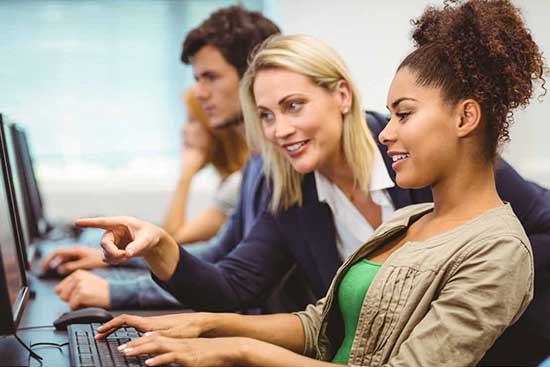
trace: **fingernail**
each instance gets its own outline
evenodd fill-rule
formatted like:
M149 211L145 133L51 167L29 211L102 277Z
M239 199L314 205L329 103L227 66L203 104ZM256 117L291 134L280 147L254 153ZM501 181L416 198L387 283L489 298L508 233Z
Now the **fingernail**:
M132 250L128 250L126 251L128 256L131 257L132 257L134 253L133 252Z
M146 336L150 336L154 333L151 332L147 332L142 335Z
M145 364L150 365L153 363L153 358L149 359L148 358L145 362Z
M124 345L120 345L117 349L120 351L124 350L126 348L127 344L122 344Z
M133 350L133 348L127 348L123 350L124 355L125 354L128 354L132 352Z

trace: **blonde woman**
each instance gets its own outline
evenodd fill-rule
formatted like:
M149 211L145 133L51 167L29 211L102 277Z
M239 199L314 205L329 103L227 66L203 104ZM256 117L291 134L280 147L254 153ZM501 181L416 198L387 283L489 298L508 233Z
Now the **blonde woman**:
M477 100L461 97L455 106L446 102L447 89L416 81L416 68L409 70L406 63L397 74L387 99L392 118L380 138L391 150L373 145L361 113L358 96L343 62L328 46L308 36L278 36L267 41L254 57L242 82L243 111L250 143L262 149L273 193L270 210L262 214L246 239L227 258L201 272L188 272L192 265L162 230L131 217L81 219L76 224L108 229L102 243L108 261L119 262L134 256L143 256L158 279L168 284L181 299L200 298L202 309L220 309L219 288L202 273L215 272L220 283L231 283L245 298L252 288L294 260L307 275L315 292L322 287L333 265L352 252L330 288L328 297L299 315L250 316L203 313L148 318L121 316L99 328L100 338L123 324L146 330L162 330L120 347L127 356L153 352L160 355L148 361L149 366L170 362L198 365L330 365L298 355L305 354L326 361L356 365L381 365L391 361L422 365L456 364L465 366L476 362L510 323L518 319L532 297L532 256L527 236L508 205L503 205L497 193L510 185L531 204L537 202L530 191L531 184L522 181L509 166L501 162L495 178L494 158L496 145L486 134L491 130ZM401 209L379 227L380 220L405 202L412 203L426 196L426 189L405 190L385 185L389 166L395 168L398 183L411 188L432 186L435 203ZM430 115L418 121L419 136L413 128L401 129L401 122L413 112L397 110L406 97L407 101L421 98ZM538 71L531 67L520 80L529 82ZM377 115L371 114L367 119L375 133ZM466 177L474 189L464 190L460 180ZM535 66L540 60L540 55L533 49L530 55ZM511 200L511 204L522 213L522 200ZM357 239L370 229L372 239L360 247L367 237ZM185 285L185 276L190 274L197 286ZM505 5L486 5L515 14ZM358 170L360 161L371 175L364 175ZM491 124L502 124L501 115L491 118ZM531 92L524 89L518 100L527 99ZM454 74L447 70L442 77L454 79ZM186 339L201 336L231 338ZM405 245L410 242L419 242L419 248ZM452 127L464 119L464 128ZM480 145L485 155L478 160ZM425 60L439 60L431 54Z

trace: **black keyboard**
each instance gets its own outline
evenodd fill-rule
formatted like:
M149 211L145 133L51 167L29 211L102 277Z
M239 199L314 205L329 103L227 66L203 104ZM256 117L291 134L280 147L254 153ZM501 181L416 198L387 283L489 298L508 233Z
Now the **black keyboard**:
M153 356L151 355L145 355L134 357L126 357L117 349L117 347L139 337L143 334L132 327L120 328L103 340L95 340L96 330L102 324L96 323L90 324L73 324L68 326L68 334L70 357L70 362L72 367L107 367L132 366L130 367L146 366L145 361Z

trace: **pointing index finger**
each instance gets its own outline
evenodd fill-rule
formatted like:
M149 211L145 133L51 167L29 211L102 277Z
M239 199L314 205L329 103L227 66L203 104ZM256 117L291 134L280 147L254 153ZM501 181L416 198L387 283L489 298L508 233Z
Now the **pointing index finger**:
M78 227L85 228L98 228L108 230L118 226L127 226L127 221L120 217L98 217L94 218L83 218L75 220L74 224Z

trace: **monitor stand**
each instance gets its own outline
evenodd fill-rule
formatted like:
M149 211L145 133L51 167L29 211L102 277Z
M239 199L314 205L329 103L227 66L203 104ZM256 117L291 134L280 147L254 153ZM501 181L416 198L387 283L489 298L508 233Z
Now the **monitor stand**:
M2 352L3 357L0 363L0 366L6 366L10 365L14 366L25 365L25 366L29 364L29 355L37 360L41 365L43 358L39 355L30 349L16 334L8 334L6 335L0 335L0 349ZM22 346L29 354L18 352L13 352L20 350ZM14 357L17 360L13 360Z
M17 335L18 334L13 334L13 335L20 344L29 352L32 357L40 361L42 361L43 358L34 352L33 352L31 348L24 343Z

